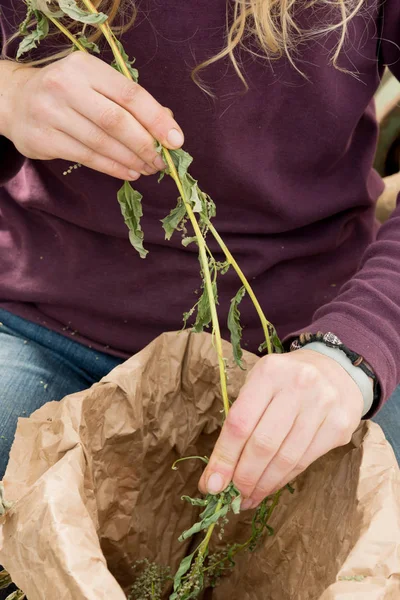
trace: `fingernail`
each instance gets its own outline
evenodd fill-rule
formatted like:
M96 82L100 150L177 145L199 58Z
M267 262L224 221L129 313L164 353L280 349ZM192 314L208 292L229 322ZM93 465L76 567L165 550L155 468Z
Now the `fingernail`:
M159 155L154 161L153 163L156 168L160 170L164 170L166 167L166 165L163 160Z
M245 499L241 504L241 510L245 510L244 511L251 509L252 505L253 505L253 501L250 499Z
M213 494L217 494L224 490L224 480L221 474L217 473L213 473L208 479L207 484L207 489L208 493Z
M167 137L167 140L170 145L177 148L183 145L184 139L184 138L181 132L176 129L172 129L169 133Z
M129 175L130 179L135 180L139 178L140 174L137 172L133 170L129 170Z

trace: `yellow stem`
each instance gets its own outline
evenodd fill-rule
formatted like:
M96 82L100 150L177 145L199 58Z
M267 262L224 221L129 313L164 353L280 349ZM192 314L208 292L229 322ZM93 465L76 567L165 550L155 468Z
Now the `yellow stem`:
M132 76L123 59L116 43L114 35L108 23L106 22L101 24L97 24L106 39L112 51L114 56L118 63L123 73L128 79L132 80ZM89 11L93 14L98 14L98 11L91 1L92 0L82 0L83 3Z
M227 416L230 407L227 389L227 381L222 346L222 340L218 318L215 302L211 276L207 256L206 245L198 223L191 206L185 197L185 193L175 166L168 150L164 149L164 156L167 162L170 173L175 182L185 206L188 215L194 230L199 248L200 255L207 291L209 298L213 329L215 335L216 349L218 357L221 387L225 416Z
M253 303L261 322L267 346L267 352L272 354L272 347L269 330L269 326L273 326L266 318L256 296L244 274L236 261L232 255L219 234L210 221L208 221L207 226L219 245L222 251L223 251L228 262L234 269L241 281Z
M213 532L215 527L217 523L213 523L208 527L206 535L199 547L199 552L200 554L204 554L207 548ZM216 514L222 508L223 504L222 500L220 500L217 505L215 511Z
M65 27L56 19L48 15L48 19L67 37L74 45L77 49L81 51L86 52L86 50L71 32Z

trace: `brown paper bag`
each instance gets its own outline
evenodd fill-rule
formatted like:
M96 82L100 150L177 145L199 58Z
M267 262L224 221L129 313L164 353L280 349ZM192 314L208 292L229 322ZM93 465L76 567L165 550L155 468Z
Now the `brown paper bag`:
M31 600L122 600L132 580L132 563L145 557L175 569L188 548L176 538L194 521L198 510L180 500L182 493L195 495L202 462L182 462L178 471L170 471L175 459L191 454L209 455L216 439L221 418L218 369L210 335L204 334L166 333L91 388L44 406L28 419L20 419L4 483L7 496L15 504L0 524L0 561ZM377 424L363 423L348 446L337 449L315 463L295 484L295 494L284 493L271 521L276 534L265 538L255 552L239 556L235 570L215 589L205 593L208 600L387 600L400 598L400 512L399 470L392 451ZM244 514L231 523L227 538L245 539L249 514ZM229 369L229 383L232 399L237 395L246 374L238 369ZM245 359L248 370L258 359L247 352Z

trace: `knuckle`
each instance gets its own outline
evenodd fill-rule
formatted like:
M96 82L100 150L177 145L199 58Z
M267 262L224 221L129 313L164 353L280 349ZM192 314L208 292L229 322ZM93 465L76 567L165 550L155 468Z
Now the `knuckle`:
M275 440L269 435L264 433L259 432L254 434L252 442L253 451L257 454L263 454L261 455L270 454L274 454L277 449L277 445Z
M97 150L100 150L104 148L108 139L108 136L103 130L96 128L89 134L89 139L91 146Z
M82 151L81 156L79 160L79 162L88 166L92 166L93 165L95 160L96 152L90 148L87 147L83 150Z
M318 368L314 365L309 363L302 363L297 365L297 371L295 377L295 386L300 389L308 388L314 386L317 382L320 376L320 372Z
M42 74L42 84L44 89L50 91L56 91L64 88L65 84L65 74L61 68L57 64L57 67L50 68L45 70Z
M276 458L276 460L279 466L285 469L291 469L295 467L298 461L298 457L296 451L291 449L286 449L279 452Z
M130 81L126 81L121 89L120 96L121 103L128 104L135 100L135 99L140 92L141 88L139 84Z
M249 424L248 420L242 410L235 410L235 406L234 404L229 413L225 424L230 433L234 436L241 439L247 438L251 430Z
M122 112L116 105L111 107L104 110L100 117L100 125L105 131L109 131L115 129L121 123L123 116Z
M339 441L340 445L344 445L348 443L351 439L352 435L351 427L350 418L344 411L337 411L331 416L330 422L331 428L337 440Z
M233 482L238 489L241 490L251 488L253 488L256 482L252 478L245 474L234 474L233 478Z

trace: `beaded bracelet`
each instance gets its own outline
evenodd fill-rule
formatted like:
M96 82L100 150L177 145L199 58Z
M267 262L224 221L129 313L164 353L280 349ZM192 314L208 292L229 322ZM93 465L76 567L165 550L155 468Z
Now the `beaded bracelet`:
M341 350L348 358L354 366L359 368L369 377L373 380L373 408L377 405L381 396L380 385L375 374L362 356L347 348L337 336L331 332L326 333L318 332L314 334L309 332L304 332L290 344L290 352L305 347L308 343L319 342L324 344L328 347Z

